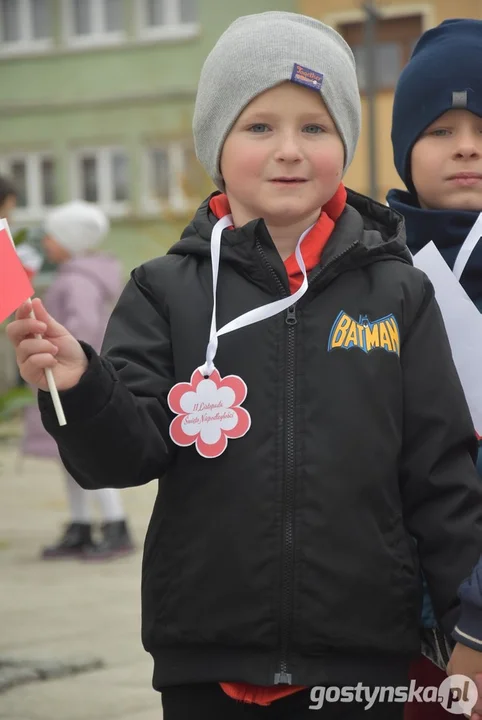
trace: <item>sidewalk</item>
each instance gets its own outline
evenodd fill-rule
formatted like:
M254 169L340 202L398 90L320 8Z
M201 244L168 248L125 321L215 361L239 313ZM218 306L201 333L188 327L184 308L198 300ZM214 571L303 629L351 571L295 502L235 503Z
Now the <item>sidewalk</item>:
M96 658L104 661L104 668L62 678L31 682L0 693L0 720L156 720L162 720L161 697L151 689L152 662L140 644L140 569L142 545L156 491L156 483L122 492L139 551L133 556L112 562L89 565L73 561L43 563L37 558L41 546L52 541L66 519L66 509L60 470L54 462L27 459L19 469L15 442L0 439L0 657L36 660L68 661L74 658Z

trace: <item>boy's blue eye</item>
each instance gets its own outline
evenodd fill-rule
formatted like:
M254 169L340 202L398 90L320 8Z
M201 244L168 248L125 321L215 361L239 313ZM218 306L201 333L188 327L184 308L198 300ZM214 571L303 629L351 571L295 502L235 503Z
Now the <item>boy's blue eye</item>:
M438 137L442 137L448 134L449 132L448 130L443 128L438 128L440 129L436 129L430 132L431 135Z
M255 133L262 133L269 129L267 125L264 123L258 123L249 127L249 131Z
M314 124L311 124L304 127L304 131L308 133L309 134L319 134L323 132L324 132L324 128L322 126Z

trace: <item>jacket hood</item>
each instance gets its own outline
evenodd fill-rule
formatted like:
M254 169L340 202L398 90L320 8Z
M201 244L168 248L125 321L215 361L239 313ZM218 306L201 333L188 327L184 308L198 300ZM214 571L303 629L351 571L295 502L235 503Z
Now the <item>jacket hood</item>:
M358 256L365 255L367 261L374 261L378 258L396 257L411 264L411 256L406 246L404 220L399 213L388 207L354 191L347 189L347 205L337 223L323 254L323 264L329 261L333 255L338 253L355 242L359 244ZM221 255L224 261L248 263L257 242L267 249L274 250L274 245L263 219L256 219L239 228L224 231ZM179 241L169 249L168 254L210 256L210 244L212 231L217 219L209 207L210 198L219 193L214 193L202 203L191 222L184 231Z
M409 192L392 189L387 196L387 200L391 207L402 215L405 221L408 247L414 255L425 246L428 242L433 241L449 267L453 269L457 257L466 238L479 217L479 211L471 210L447 209L429 209L420 207L417 197ZM480 241L471 253L460 280L463 288L480 309L482 302L482 245Z

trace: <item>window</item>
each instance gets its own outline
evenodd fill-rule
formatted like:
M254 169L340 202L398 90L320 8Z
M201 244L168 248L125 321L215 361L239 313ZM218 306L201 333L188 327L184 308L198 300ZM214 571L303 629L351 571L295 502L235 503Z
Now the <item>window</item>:
M141 16L140 22L142 35L147 38L151 37L155 38L184 37L196 34L198 30L200 0L140 0L139 5Z
M55 163L52 158L44 157L40 161L40 175L41 181L40 185L41 189L41 204L46 207L56 205L55 172Z
M120 151L114 151L111 156L110 162L113 187L113 201L117 203L127 201L129 197L129 186L128 159L124 152Z
M163 203L169 202L171 181L170 174L170 166L169 151L166 146L165 148L152 148L149 153L149 188L151 197Z
M97 203L99 200L99 192L98 188L99 178L99 174L97 156L94 154L85 154L80 157L80 180L79 193L82 198L87 201Z
M26 208L28 204L27 179L27 159L13 159L10 163L9 172L18 194L17 199L17 203L20 208Z
M54 158L46 153L35 153L25 154L21 153L4 156L0 156L0 174L9 177L14 184L18 193L16 216L18 220L40 219L47 208L57 203L56 186L56 166Z
M52 44L52 0L0 0L0 50L2 54L14 52L29 52L48 49Z
M124 30L124 22L123 11L124 5L123 0L105 0L103 10L104 14L103 18L104 22L104 27L107 32L119 32Z
M127 203L129 199L129 163L127 155L122 148L112 147L95 148L85 148L76 152L73 158L72 169L72 188L74 197L99 204L108 213L112 215L121 215L127 213Z
M32 34L35 39L45 39L51 37L52 31L51 0L30 0L29 3L32 14Z
M378 89L392 89L396 84L401 71L408 61L412 52L414 45L422 33L422 18L419 14L414 16L393 18L381 18L376 22L375 29L376 44L375 49L375 84ZM364 23L358 22L339 25L338 29L353 50L357 67L357 73L360 90L364 91L367 85L366 70L366 51L364 45Z
M67 32L69 44L74 45L91 45L95 43L101 44L121 41L124 37L125 28L124 7L124 0L67 0Z
M195 155L191 142L176 141L166 144L152 145L146 149L145 157L144 208L147 212L157 213L168 208L175 210L182 210L186 208L189 198L202 194L200 166Z

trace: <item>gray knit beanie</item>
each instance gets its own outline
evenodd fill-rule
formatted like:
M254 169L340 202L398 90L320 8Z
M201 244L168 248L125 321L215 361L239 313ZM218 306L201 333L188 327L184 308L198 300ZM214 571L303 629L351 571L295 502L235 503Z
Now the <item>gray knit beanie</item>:
M222 35L207 58L201 72L193 119L193 131L197 157L219 189L225 190L219 166L221 153L226 137L244 108L259 94L285 81L292 81L319 91L336 126L345 147L345 171L351 163L360 132L361 108L354 58L350 48L339 34L332 28L313 18L293 13L273 11L241 17L234 21Z

